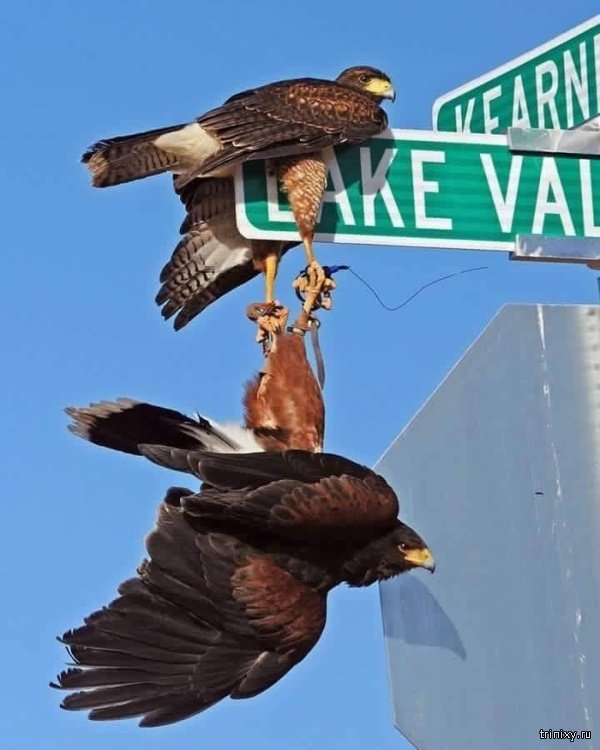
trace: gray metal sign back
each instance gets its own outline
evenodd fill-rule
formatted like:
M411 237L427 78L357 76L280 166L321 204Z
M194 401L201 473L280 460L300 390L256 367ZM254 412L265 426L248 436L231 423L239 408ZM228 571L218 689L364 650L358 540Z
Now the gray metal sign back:
M600 749L600 307L516 305L503 308L376 466L399 493L403 518L423 534L435 553L438 569L432 577L412 573L381 585L381 598L396 725L419 750L463 750L467 748L540 750L540 731L591 732L591 739L577 739L571 747Z

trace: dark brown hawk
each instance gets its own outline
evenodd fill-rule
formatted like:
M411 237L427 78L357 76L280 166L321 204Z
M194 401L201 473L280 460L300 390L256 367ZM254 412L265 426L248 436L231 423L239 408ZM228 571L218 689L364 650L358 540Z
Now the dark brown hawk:
M175 172L175 185L189 214L181 227L183 237L161 275L162 286L157 298L166 319L177 313L175 328L180 328L220 296L263 271L266 276L266 302L274 302L274 283L281 254L295 243L249 240L240 236L235 220L232 176L237 165L249 160L271 160L289 200L310 265L314 272L305 309L309 311L325 281L322 270L315 261L312 246L316 219L326 185L326 168L321 150L340 144L358 144L387 128L387 118L379 103L396 97L388 75L371 67L361 66L344 70L335 81L306 78L278 82L240 93L190 123L99 141L82 156L92 174L93 185L101 188L169 171Z
M171 489L159 509L157 526L145 541L149 558L140 565L138 576L121 583L118 598L85 619L85 625L65 633L59 640L68 647L74 665L60 674L52 686L72 691L61 704L68 710L88 710L90 719L102 720L141 717L142 726L158 726L182 720L202 711L228 696L238 699L255 696L273 685L310 652L325 627L327 593L341 582L362 587L421 566L433 572L434 560L421 536L397 519L398 499L384 479L368 469L337 455L300 452L244 454L214 454L146 445L141 452L162 465L192 473L205 482L199 494L179 488Z
M80 408L68 407L65 412L74 420L68 429L93 443L117 450L140 455L139 445L147 443L191 450L201 449L222 452L252 452L256 451L298 449L313 452L322 450L325 414L322 394L307 358L303 336L296 333L275 333L271 348L259 373L246 384L243 402L245 413L245 426L231 425L219 425L199 415L193 418L174 410L124 398L111 402L106 401Z

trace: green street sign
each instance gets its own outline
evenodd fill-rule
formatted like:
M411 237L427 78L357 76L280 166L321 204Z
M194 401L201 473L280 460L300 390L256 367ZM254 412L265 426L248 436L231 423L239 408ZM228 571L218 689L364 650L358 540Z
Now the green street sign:
M433 128L441 131L483 133L492 134L506 132L508 127L566 129L571 128L600 113L600 14L541 46L472 81L440 97L433 103Z
M600 160L544 156L524 156L509 153L506 136L395 130L386 132L358 147L340 147L330 153L328 183L315 239L319 241L474 249L513 250L516 235L543 235L559 237L600 237ZM278 190L277 181L262 162L247 162L236 174L237 223L242 234L251 238L278 239L300 239L285 195Z

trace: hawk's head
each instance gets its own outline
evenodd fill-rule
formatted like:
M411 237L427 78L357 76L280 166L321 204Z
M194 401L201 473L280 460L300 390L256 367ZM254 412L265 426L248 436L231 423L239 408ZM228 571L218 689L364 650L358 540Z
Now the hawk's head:
M340 83L344 84L368 93L378 100L386 99L395 100L395 91L391 81L388 75L377 69L367 66L354 66L343 71L336 80Z
M424 541L415 530L397 520L396 528L372 541L356 551L344 563L344 579L350 586L365 586L403 573L411 569L419 567L434 573L435 567L435 562L432 554Z

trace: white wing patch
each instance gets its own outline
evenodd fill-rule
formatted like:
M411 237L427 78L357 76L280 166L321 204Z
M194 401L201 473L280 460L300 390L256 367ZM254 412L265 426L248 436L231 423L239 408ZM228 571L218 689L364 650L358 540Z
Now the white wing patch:
M230 439L236 442L240 449L234 452L244 453L251 452L264 452L264 450L257 441L252 430L250 430L236 423L228 423L221 425L213 425L222 431Z
M161 135L154 140L153 144L165 152L176 155L186 166L198 168L204 161L218 152L221 148L220 142L197 123L191 123L178 130Z
M183 429L198 439L203 445L205 450L221 453L237 453L260 452L264 450L257 441L252 431L236 423L230 423L220 424L197 413L195 417L199 419L205 419L211 426L211 432L202 429L201 425L195 426L185 426Z

